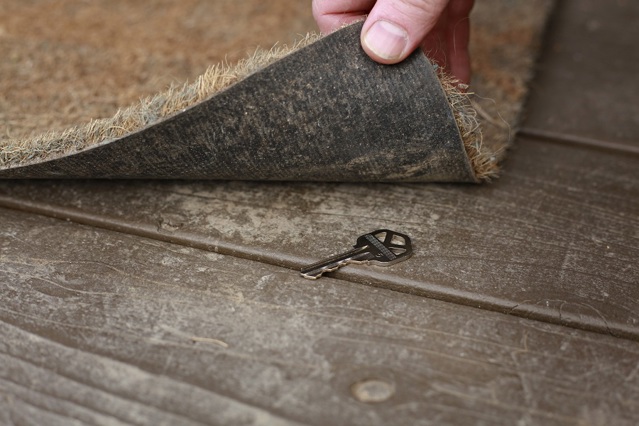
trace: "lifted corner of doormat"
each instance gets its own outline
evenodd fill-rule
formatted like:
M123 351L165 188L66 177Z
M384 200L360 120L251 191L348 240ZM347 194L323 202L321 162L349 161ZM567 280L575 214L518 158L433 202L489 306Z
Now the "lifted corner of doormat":
M112 127L130 117L119 115L108 121L99 121L58 134L47 134L29 141L0 142L0 178L220 179L229 180L325 181L358 182L479 182L477 166L492 156L479 152L469 152L468 132L460 128L459 113L451 101L450 86L445 90L435 69L420 50L400 64L391 66L377 64L366 56L359 44L360 24L355 24L304 46L173 113L163 117L151 112L185 94L173 92L147 100L125 111L145 118L125 134L113 136Z

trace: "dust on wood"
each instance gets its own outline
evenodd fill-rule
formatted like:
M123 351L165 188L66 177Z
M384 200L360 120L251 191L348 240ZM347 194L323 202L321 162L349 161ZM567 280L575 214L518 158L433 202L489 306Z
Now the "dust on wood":
M4 301L0 313L0 421L7 423L177 424L391 424L471 423L514 424L518 423L575 424L601 418L616 424L639 422L639 383L638 346L634 342L326 278L310 284L294 272L241 259L218 256L212 259L207 252L51 219L0 209L0 295ZM193 343L197 336L210 336L229 345Z

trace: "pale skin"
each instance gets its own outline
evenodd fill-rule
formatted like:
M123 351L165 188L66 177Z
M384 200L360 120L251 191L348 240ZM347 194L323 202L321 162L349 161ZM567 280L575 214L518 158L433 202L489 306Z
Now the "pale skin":
M468 49L470 26L468 17L475 0L313 0L313 14L322 33L330 33L349 23L365 19L361 37L361 43L364 50L373 60L385 64L394 64L403 61L417 48L421 48L428 56L445 69L462 83L468 84L471 73Z

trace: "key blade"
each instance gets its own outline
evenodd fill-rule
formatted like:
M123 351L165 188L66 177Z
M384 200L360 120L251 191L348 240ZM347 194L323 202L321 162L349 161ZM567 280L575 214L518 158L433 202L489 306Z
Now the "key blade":
M332 272L349 263L362 263L367 261L372 256L368 251L368 245L357 246L353 249L346 252L335 255L302 268L300 272L303 277L309 279L318 279L325 273Z

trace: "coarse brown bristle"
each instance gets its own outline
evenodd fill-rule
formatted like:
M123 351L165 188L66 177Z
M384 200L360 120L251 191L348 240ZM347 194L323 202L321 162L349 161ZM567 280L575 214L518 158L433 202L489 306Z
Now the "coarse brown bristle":
M48 159L56 158L72 152L79 151L91 146L116 139L137 131L178 113L200 102L296 50L321 38L316 34L309 34L291 46L276 46L269 50L257 49L253 55L232 65L222 63L211 67L193 83L170 87L164 92L142 99L139 103L120 110L111 118L92 120L88 124L72 127L60 132L50 132L21 140L4 139L0 141L0 168L11 168Z
M498 156L483 144L483 137L481 125L477 115L477 111L471 102L470 97L473 93L468 91L468 86L459 82L458 80L448 74L440 67L437 73L454 115L457 126L460 132L464 147L469 158L477 179L480 181L487 181L498 176Z

